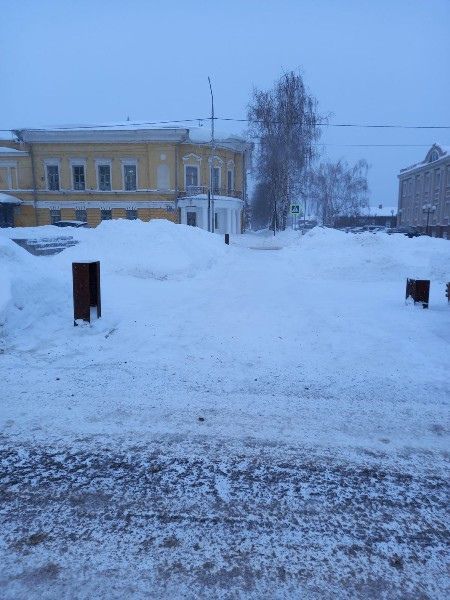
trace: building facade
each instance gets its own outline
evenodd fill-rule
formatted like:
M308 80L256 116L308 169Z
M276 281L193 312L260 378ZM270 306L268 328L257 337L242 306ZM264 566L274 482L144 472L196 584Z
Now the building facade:
M164 218L180 223L197 226L220 233L241 233L242 215L246 193L246 176L252 146L240 137L223 137L216 139L212 150L208 134L203 128L154 128L129 125L119 127L58 129L27 129L14 131L14 139L0 143L0 225L7 226L24 226L48 225L61 220L85 221L93 228L103 220L122 218L148 220L155 218Z
M401 170L399 177L398 216L398 224L404 226L412 226L429 235L450 239L450 149L435 143L427 153L423 161Z

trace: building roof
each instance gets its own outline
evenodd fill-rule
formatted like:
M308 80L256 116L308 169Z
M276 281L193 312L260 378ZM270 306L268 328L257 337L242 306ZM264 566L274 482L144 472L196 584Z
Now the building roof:
M363 213L369 216L389 217L397 215L398 206L385 206L380 204L375 206L368 206Z
M202 127L178 126L138 123L128 122L122 123L99 125L71 125L56 127L34 128L26 128L13 130L17 138L26 142L51 143L55 142L66 143L93 142L107 143L120 142L129 143L152 142L172 142L188 144L202 144L209 145L211 141L211 135L209 126ZM216 146L240 152L251 149L251 145L246 139L235 134L218 133L215 137Z
M22 200L14 196L0 192L0 204L18 204L16 205L22 204Z
M443 145L439 143L434 143L431 147L427 152L423 160L419 162L404 168L400 170L400 174L423 167L424 166L450 156L450 146Z
M14 148L4 146L0 146L0 156L9 156L7 155L14 156L28 156L29 152L19 150Z

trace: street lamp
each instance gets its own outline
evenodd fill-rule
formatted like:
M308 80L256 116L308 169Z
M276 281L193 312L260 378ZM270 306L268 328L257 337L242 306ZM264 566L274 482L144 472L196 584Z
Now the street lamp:
M426 235L428 235L429 227L429 221L430 213L434 213L436 209L436 206L431 204L432 203L428 203L423 205L423 213L427 215L426 228Z

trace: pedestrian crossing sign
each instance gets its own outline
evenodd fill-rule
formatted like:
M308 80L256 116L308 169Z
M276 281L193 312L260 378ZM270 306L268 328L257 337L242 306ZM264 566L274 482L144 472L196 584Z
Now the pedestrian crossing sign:
M297 205L291 205L291 214L300 214L300 205L296 204Z

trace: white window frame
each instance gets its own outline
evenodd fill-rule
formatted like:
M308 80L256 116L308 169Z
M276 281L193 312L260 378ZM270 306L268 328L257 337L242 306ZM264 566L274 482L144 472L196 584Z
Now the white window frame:
M188 186L191 187L201 187L200 176L200 167L197 163L196 165L190 164L184 164L184 186L186 191L188 189L187 180L187 168L195 168L197 171L197 185L195 186Z
M210 184L212 185L214 184L214 180L213 169L217 169L219 174L218 179L218 183L217 188L213 188L215 193L216 191L220 192L222 186L221 185L222 168L221 165L211 165L210 163Z
M87 163L86 159L81 158L71 158L69 162L70 162L71 179L71 190L79 192L85 192L87 188ZM74 174L73 169L76 165L76 167L82 166L84 170L84 190L75 190L74 181Z
M234 167L228 166L227 171L227 194L230 190L232 192L234 192L235 188L235 178ZM228 187L228 174L231 173L231 188L229 191Z
M49 158L44 160L44 175L45 179L46 191L53 192L58 192L62 190L61 181L61 163L60 159L56 158ZM59 190L50 190L49 187L47 168L49 166L56 166L58 169L58 176Z
M123 191L131 192L135 192L138 191L139 187L139 177L138 160L136 159L124 159L121 161L122 179L122 187ZM125 166L135 166L136 168L136 189L134 190L126 190L125 185Z
M110 159L96 159L95 161L96 177L97 191L105 193L109 192L113 190L112 173L112 160ZM110 172L110 190L101 190L100 187L99 166L109 166Z
M9 161L0 161L0 168L6 168L7 181L8 189L10 190L19 188L17 162ZM13 180L12 169L16 169L16 180L17 188L13 188Z

